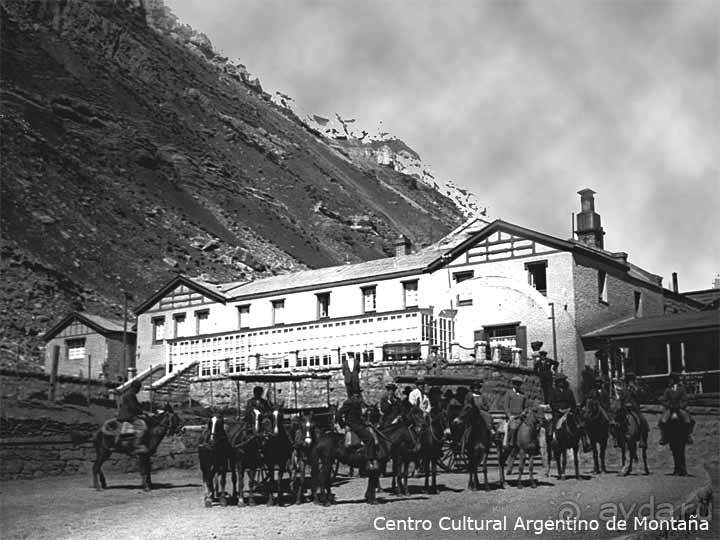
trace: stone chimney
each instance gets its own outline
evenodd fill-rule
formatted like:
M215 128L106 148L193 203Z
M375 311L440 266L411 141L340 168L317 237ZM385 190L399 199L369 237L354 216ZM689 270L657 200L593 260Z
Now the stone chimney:
M580 242L591 247L604 248L604 242L603 238L605 233L601 225L601 220L600 215L595 212L594 201L594 191L586 188L578 192L581 198L581 210L577 215L577 228L575 232Z
M395 243L395 256L407 255L411 254L411 242L405 235L401 234L398 238Z
M673 292L677 293L679 292L678 281L678 276L677 272L673 272L672 275L672 288Z

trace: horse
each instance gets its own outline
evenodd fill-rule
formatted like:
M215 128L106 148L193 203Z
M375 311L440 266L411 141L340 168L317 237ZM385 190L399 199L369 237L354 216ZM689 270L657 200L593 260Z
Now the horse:
M393 475L397 481L398 492L407 492L406 482L403 482L403 473L407 471L407 457L417 445L417 437L414 431L418 417L414 414L402 417L404 419L375 432L378 440L376 457L379 465L377 469L367 471L368 482L364 497L369 504L377 504L376 494L379 484L380 473L385 467L389 459L393 459ZM330 431L319 436L312 455L312 497L316 504L330 505L333 501L332 484L334 464L336 460L358 467L364 465L367 460L364 447L347 447L345 443L345 434L334 431Z
M635 414L629 412L625 406L620 405L616 410L615 417L616 422L615 429L615 437L621 449L622 469L619 474L623 476L629 475L632 470L633 464L638 461L637 450L638 444L641 448L645 476L650 474L647 462L647 442L648 434L647 429L643 427L643 419L642 415L639 411L635 411ZM629 455L627 463L625 458L626 448Z
M528 462L528 471L531 488L536 488L537 484L533 476L533 472L535 457L540 451L540 434L542 430L546 433L552 421L552 416L548 405L544 404L537 404L528 408L522 419L520 424L517 429L514 444L517 453L519 464L519 471L517 483L518 490L523 488L522 479L526 457Z
M293 429L291 437L293 446L291 473L291 481L296 498L296 504L303 503L305 474L307 466L311 461L313 451L318 438L317 427L311 413L302 416L299 420L293 423Z
M580 478L578 456L578 449L583 430L584 429L581 418L574 409L570 409L566 414L565 419L558 429L556 420L553 429L552 447L557 467L559 480L564 480L567 463L567 450L572 450L576 480Z
M672 410L665 426L665 432L668 445L672 453L674 464L673 475L683 476L687 476L687 472L685 450L691 430L691 424L684 422L676 410Z
M147 429L143 437L143 443L147 446L148 452L138 455L139 468L142 481L142 489L149 492L152 488L150 459L154 454L163 438L167 435L176 435L182 433L184 429L177 414L173 410L169 403L165 403L165 408L156 415L146 417ZM133 455L134 449L134 440L128 441L118 440L116 434L109 434L101 428L93 435L93 440L96 456L92 469L93 479L93 487L97 490L105 489L107 485L105 477L101 469L103 463L115 452Z
M245 504L244 500L245 490L245 472L248 476L248 505L255 506L256 473L263 468L263 454L264 440L261 428L262 413L254 408L250 413L252 420L251 425L236 425L228 434L228 439L233 452L233 458L231 462L234 466L232 470L233 489L238 495L238 506L242 508ZM235 488L236 477L239 481L239 489ZM270 424L267 420L267 429L270 430Z
M607 473L605 461L605 457L610 430L610 422L603 412L602 405L596 397L588 396L581 412L585 426L585 430L589 440L593 455L593 474Z
M204 484L206 488L204 502L206 507L211 507L214 499L218 498L221 506L227 506L228 502L226 491L226 475L229 469L232 474L233 498L237 498L237 483L235 469L235 456L226 432L223 417L219 415L213 415L209 421L198 448L198 456Z
M282 480L287 464L291 457L293 450L293 446L283 423L283 417L281 409L275 407L270 414L271 424L271 430L262 450L263 454L263 461L267 468L268 475L266 484L267 490L267 506L273 506L276 501L273 495L273 487L277 486L277 490L278 502L281 502L282 494ZM275 479L275 472L276 468L278 473L277 485Z
M425 479L424 486L425 491L430 494L437 494L437 465L443 454L443 442L447 427L447 419L445 413L441 409L432 408L420 433L420 456ZM431 488L429 488L429 482L432 477Z
M490 450L493 445L497 446L500 476L500 487L505 488L505 476L502 443L498 440L493 440L491 426L488 426L476 406L471 403L466 403L455 421L464 423L465 428L462 437L462 448L467 460L469 478L468 483L468 490L475 491L481 488L477 472L478 466L482 466L484 478L483 490L489 490L487 471L487 461Z

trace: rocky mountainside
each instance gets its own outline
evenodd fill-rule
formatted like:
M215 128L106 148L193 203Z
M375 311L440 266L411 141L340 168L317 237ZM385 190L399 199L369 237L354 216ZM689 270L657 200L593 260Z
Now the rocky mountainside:
M242 66L215 53L207 37L178 22L158 0L46 0L42 1L0 0L1 34L1 230L0 364L21 367L37 363L39 334L71 309L83 308L110 316L121 314L122 289L132 292L137 303L177 271L211 280L237 280L293 270L382 257L392 253L394 241L402 232L418 247L431 243L462 222L459 206L430 185L364 154L364 142L329 140L272 99Z

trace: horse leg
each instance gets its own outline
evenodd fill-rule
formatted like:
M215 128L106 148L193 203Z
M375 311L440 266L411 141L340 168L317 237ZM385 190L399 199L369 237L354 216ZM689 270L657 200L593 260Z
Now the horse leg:
M297 470L296 471L296 476L295 480L297 483L296 500L296 504L300 504L303 502L304 482L306 466L306 459L301 459Z
M429 455L426 453L424 453L423 456L424 483L424 491L429 494L429 482L430 478L429 478L431 471L430 472Z
M483 488L484 492L489 490L489 485L487 472L487 468L488 452L486 451L483 456L482 462L483 470L484 481Z
M245 481L244 477L245 473L244 465L242 463L242 457L235 462L235 466L237 471L238 488L237 493L237 503L238 507L245 507L244 494L244 489Z
M573 448L573 455L575 474L575 478L579 480L580 478L579 468L578 451L578 447L576 446L574 447Z
M598 445L595 441L591 441L592 448L593 464L593 474L600 474L600 466L598 450Z
M647 445L646 445L641 448L642 457L643 461L644 473L645 475L649 475L650 473L647 462ZM684 448L683 450L683 463L684 461Z
M562 460L561 453L560 449L554 449L554 452L557 469L558 475L558 479L563 480L564 478L564 469L561 462Z
M437 458L433 458L431 466L432 466L432 483L431 492L432 494L436 494L438 493L437 482Z
M533 471L534 463L534 459L535 457L531 451L528 456L529 468L530 487L532 488L536 488L537 484L534 478Z
M599 453L601 472L603 473L607 473L606 465L605 461L607 446L608 438L600 439L599 446Z
M518 452L519 471L518 473L517 486L519 490L523 488L522 482L522 478L524 470L526 452L524 448L521 447ZM529 459L532 461L532 458Z
M93 487L97 490L101 490L107 487L104 475L101 468L103 463L107 460L110 455L110 452L104 449L96 449L96 459L93 465L92 471L93 473Z

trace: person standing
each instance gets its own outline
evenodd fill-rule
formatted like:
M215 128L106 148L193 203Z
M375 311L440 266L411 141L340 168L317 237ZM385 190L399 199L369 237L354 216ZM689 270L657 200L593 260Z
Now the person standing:
M506 449L514 446L516 433L522 419L522 416L527 407L527 397L521 389L523 379L518 376L513 376L511 380L512 387L505 392L503 399L502 406L506 422L506 430L503 444Z
M360 358L352 352L347 352L342 357L342 370L347 394L349 398L356 392L360 390L360 379L359 375L360 371ZM351 368L349 364L349 358L353 363Z
M556 372L559 364L556 360L549 358L546 351L539 351L539 358L535 361L534 369L538 374L543 394L543 399L545 404L549 404L552 397L553 389L553 376Z

